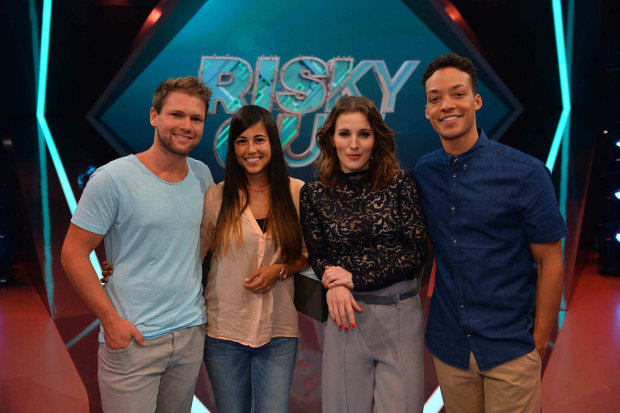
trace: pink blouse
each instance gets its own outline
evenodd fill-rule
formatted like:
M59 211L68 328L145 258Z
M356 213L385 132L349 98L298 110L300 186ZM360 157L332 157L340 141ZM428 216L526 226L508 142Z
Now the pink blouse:
M298 337L298 318L294 303L294 283L292 275L282 281L276 281L271 289L261 296L243 288L244 279L257 268L282 262L280 250L276 249L272 237L268 234L263 234L249 207L241 214L241 243L237 244L236 238L232 236L226 252L218 259L213 257L204 294L207 308L207 336L214 338L229 340L253 347L259 347L267 343L274 337ZM214 231L222 200L223 182L210 187L205 196L201 232L205 250L211 247ZM299 211L299 192L304 183L299 179L290 178L290 189L295 206ZM307 255L304 245L304 255Z

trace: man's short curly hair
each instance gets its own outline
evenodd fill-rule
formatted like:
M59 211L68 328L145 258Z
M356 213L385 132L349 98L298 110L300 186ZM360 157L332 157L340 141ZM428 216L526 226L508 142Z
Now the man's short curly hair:
M429 64L424 73L422 79L423 86L425 87L427 80L438 70L451 67L461 71L467 73L471 79L472 89L475 95L477 92L477 70L471 60L465 57L460 56L454 53L447 53L436 58Z

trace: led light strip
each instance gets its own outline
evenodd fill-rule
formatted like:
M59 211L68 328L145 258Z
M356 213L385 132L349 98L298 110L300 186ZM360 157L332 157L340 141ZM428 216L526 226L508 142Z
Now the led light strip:
M46 88L49 53L50 32L51 22L52 0L44 0L43 5L41 40L39 62L39 72L37 94L37 103L36 116L41 133L42 133L62 189L69 208L72 215L75 210L77 203L55 144L45 117ZM94 250L89 257L99 278L101 278L101 268Z
M46 91L50 33L51 19L52 0L44 0L43 7L40 53L39 62L39 81L37 93L37 103L36 116L51 157L69 208L73 214L77 203L69 183L65 170L63 166L49 128L45 118L45 111Z
M566 47L564 35L563 20L563 16L561 4L561 0L552 0L553 15L558 63L562 104L562 110L546 163L546 165L551 172L553 170L559 149L568 121L571 109L570 92L567 63L566 54Z
M424 405L423 413L438 413L442 409L444 405L440 389L438 386L431 395Z
M570 137L570 119L571 103L570 98L569 57L572 57L572 50L567 50L567 46L572 49L572 25L574 18L574 1L569 0L568 7L567 25L569 29L569 47L564 36L563 19L563 14L561 4L561 0L552 0L553 13L557 52L561 94L563 107L554 138L548 157L546 165L552 173L559 148L561 142L562 146L562 158L560 174L560 184L559 203L560 211L566 220L566 214L568 183L569 147ZM561 303L557 321L558 331L562 328L566 315L566 303L564 291L562 293ZM564 250L566 239L562 239L562 249Z

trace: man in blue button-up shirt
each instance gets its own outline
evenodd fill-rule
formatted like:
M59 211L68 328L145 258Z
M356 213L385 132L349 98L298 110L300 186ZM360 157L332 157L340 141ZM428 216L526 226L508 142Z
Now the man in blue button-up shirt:
M442 394L447 412L482 412L487 411L540 412L541 358L545 355L556 318L562 293L563 275L561 240L568 233L558 207L548 169L537 159L487 138L483 131L476 128L476 112L483 104L477 90L477 72L470 60L450 53L436 59L428 67L423 77L427 101L425 113L441 140L442 148L423 157L415 169L437 265L436 279L427 328L427 345L434 357Z

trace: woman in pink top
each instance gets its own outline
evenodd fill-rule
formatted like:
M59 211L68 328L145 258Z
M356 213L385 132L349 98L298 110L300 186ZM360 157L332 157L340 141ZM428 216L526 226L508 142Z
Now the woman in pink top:
M230 123L224 182L210 187L206 194L201 232L203 240L203 255L210 248L213 252L205 293L207 312L207 336L205 344L204 359L213 388L218 411L226 413L247 412L287 412L298 339L297 314L293 303L294 285L291 275L305 269L308 265L303 253L302 233L298 215L299 193L303 181L288 177L277 127L271 113L260 107L248 104L237 111Z

